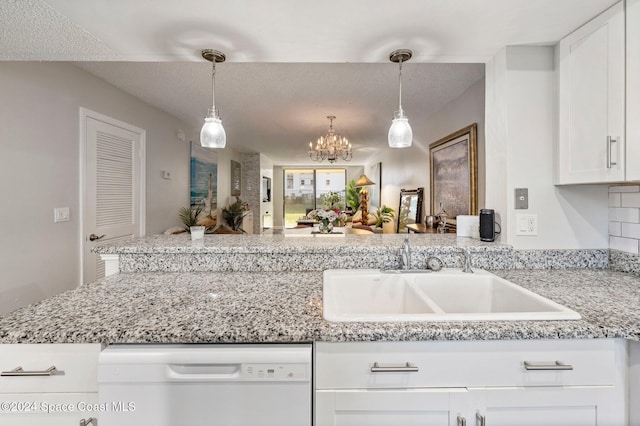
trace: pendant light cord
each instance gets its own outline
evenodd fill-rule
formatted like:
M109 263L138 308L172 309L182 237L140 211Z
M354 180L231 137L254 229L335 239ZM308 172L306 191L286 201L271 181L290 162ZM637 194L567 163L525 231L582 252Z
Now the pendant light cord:
M399 110L402 111L402 59L400 59L399 62Z
M216 114L215 103L215 79L216 69L215 65L216 63L215 58L213 58L212 63L212 110L214 115L218 115Z

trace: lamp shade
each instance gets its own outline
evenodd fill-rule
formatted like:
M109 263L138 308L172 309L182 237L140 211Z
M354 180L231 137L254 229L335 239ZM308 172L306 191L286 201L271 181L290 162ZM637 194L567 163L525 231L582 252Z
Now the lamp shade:
M356 182L354 186L357 187L363 187L371 185L374 185L375 183L369 179L365 174L361 175L357 182Z
M226 144L226 134L220 118L215 114L210 113L205 119L205 122L200 133L200 142L203 147L210 148L224 148Z
M395 113L395 115L388 133L388 143L391 148L403 148L411 146L413 137L412 130L407 118L403 113L401 109Z

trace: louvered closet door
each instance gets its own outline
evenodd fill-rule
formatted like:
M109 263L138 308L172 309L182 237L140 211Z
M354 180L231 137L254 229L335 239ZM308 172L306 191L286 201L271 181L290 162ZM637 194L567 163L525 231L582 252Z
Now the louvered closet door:
M141 163L141 148L144 132L140 129L128 129L90 117L85 117L86 141L85 178L84 243L83 282L88 283L104 277L104 263L99 256L90 252L94 246L133 238L141 235L140 213L141 203L141 187L140 183Z

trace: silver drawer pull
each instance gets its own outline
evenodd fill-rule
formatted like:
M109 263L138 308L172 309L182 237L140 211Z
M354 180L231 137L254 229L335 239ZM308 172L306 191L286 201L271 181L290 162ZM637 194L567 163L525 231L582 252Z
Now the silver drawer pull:
M485 416L481 415L478 411L476 414L476 426L485 426L486 422Z
M573 370L573 366L568 364L564 364L556 360L554 364L546 363L535 363L524 361L524 365L526 370L533 371L554 371Z
M374 362L373 366L371 368L371 372L417 372L419 371L418 367L409 362L406 363L405 366L395 366L381 367L378 362Z
M49 367L47 370L39 371L24 371L22 367L20 365L14 369L9 371L4 371L0 373L0 376L9 377L13 377L36 376L50 376L54 375L57 371L56 367L54 366Z
M466 426L466 420L465 418L461 416L457 416L457 426Z

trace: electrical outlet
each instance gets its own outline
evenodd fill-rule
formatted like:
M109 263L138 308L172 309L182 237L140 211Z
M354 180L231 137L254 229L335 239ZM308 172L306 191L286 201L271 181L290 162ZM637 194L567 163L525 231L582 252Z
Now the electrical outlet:
M64 222L68 222L70 219L70 210L67 206L62 208L54 208L54 223Z
M531 236L537 235L538 233L537 214L516 214L516 235Z

